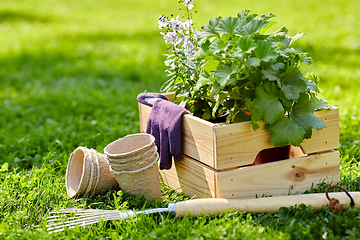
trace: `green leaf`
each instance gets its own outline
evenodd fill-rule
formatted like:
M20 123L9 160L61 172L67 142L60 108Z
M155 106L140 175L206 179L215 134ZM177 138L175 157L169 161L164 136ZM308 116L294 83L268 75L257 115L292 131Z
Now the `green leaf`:
M313 81L317 84L319 84L320 80L320 78L316 75L313 73L308 73L306 76L306 78Z
M217 18L212 19L206 24L201 28L200 35L199 34L200 39L203 39L215 36L219 36L217 31L215 30L216 26L220 23L222 19L221 17L217 17Z
M161 86L160 91L162 92L166 92L170 90L174 85L176 77L175 75L174 77L173 77L168 80Z
M202 72L199 76L199 79L198 79L194 88L195 90L199 90L201 87L205 85L209 82L210 82L210 77L205 76Z
M285 66L285 64L281 62L277 62L272 65L272 69L277 72L279 72L279 70L284 68Z
M226 17L221 21L215 29L216 32L219 33L230 34L234 34L234 32L240 21L238 18L228 17Z
M241 20L242 20L247 17L251 10L247 9L242 10L239 14L238 12L237 17Z
M262 74L260 69L256 69L256 71L251 74L246 78L249 80L254 84L255 84L255 86L259 85L262 81Z
M281 103L278 99L279 90L275 82L265 82L257 87L256 89L256 93L257 97L255 98L253 102L255 106L261 109L263 113L263 121L267 124L271 124L275 122L284 116L285 111Z
M223 91L222 93L220 93L216 99L216 103L212 110L212 115L214 118L217 117L216 115L218 111L219 106L222 104L227 95L227 93L226 95Z
M265 20L261 19L252 19L252 20L242 27L240 31L239 32L240 34L248 36L254 34L258 33L261 29L262 28L267 27L265 26L269 23Z
M216 69L218 66L220 62L219 61L214 59L215 58L212 58L210 59L205 63L204 68L207 72L210 72Z
M227 85L231 86L235 86L237 84L238 80L237 78L233 77L229 78L227 81Z
M242 52L235 52L231 55L235 58L237 58L242 59L244 55L243 54Z
M259 31L260 34L265 34L266 31L272 26L276 24L276 21L268 21L268 24Z
M275 60L277 57L278 56L273 47L271 42L267 41L258 41L256 44L257 46L255 50L254 49L255 55L256 57L262 61L267 62L269 62Z
M214 55L222 51L226 51L227 47L228 47L228 43L223 41L224 40L220 39L211 44L209 50L210 48L210 52Z
M313 99L311 99L311 103L312 109L317 110L326 109L330 109L330 105L324 100L320 99L316 97Z
M288 47L294 42L298 39L302 37L303 35L304 37L304 33L299 33L301 32L297 33L294 37L285 37L285 39L280 42L286 47Z
M6 171L7 170L9 166L8 162L4 162L6 163L2 164L0 172L1 171Z
M238 45L243 52L249 53L255 49L256 47L254 40L251 39L247 37L242 37L241 39L240 37L240 41L239 39Z
M316 93L319 91L319 90L315 82L311 80L307 79L304 79L305 82L307 87L307 90L310 90Z
M208 51L211 44L212 43L208 40L206 41L205 42L201 44L201 48L204 53L206 53Z
M300 126L304 128L306 132L305 137L306 138L310 138L312 134L312 128L319 130L326 127L322 119L318 118L313 115L313 108L309 98L307 94L301 94L301 95L298 101L294 103L293 109L290 115L290 118Z
M203 116L202 114L202 119L209 120L211 117L211 110L208 108L207 107L204 111Z
M246 107L251 113L251 122L253 130L255 131L260 127L257 123L258 120L259 122L262 118L263 113L261 109L254 104L253 103L250 99L245 99L245 103Z
M248 66L252 66L256 67L260 65L260 60L256 58L250 58L246 61L246 65Z
M229 79L232 72L232 70L229 66L225 65L221 65L215 70L214 71L214 75L218 83L223 87L227 85L227 80Z
M271 69L266 69L268 70L262 70L261 73L263 74L262 78L265 79L267 79L271 81L275 81L279 79L279 77L278 77L276 72Z
M267 38L270 41L276 42L280 42L283 41L286 37L286 33L287 35L288 29L285 27L281 27L281 28L272 34Z
M271 13L269 14L263 15L262 14L260 18L267 21L268 20L274 17L277 17L273 14Z
M308 56L306 55L308 54L301 54L300 57L300 61L308 65L310 65L312 61L312 58Z
M300 70L296 67L290 67L281 75L282 83L282 90L286 99L298 99L300 95L300 93L304 92L307 90L307 86L304 80L302 79L303 75Z
M267 129L272 132L271 139L275 146L280 146L282 147L287 145L290 144L294 146L300 146L300 143L304 140L305 130L292 120L284 116L282 118L273 124L267 126Z
M211 90L209 94L209 98L210 97L212 98L220 93L220 85L218 83L214 83L212 86Z

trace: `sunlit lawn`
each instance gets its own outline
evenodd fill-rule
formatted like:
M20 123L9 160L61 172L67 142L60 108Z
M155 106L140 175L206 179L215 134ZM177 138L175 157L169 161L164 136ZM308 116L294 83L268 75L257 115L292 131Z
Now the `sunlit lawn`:
M163 238L180 239L257 238L274 239L283 238L318 239L323 236L332 237L360 237L358 211L349 210L337 216L330 213L325 209L315 212L307 208L303 211L283 209L280 213L258 215L225 213L217 217L177 218L170 215L142 216L132 221L115 221L110 224L102 223L91 227L74 229L55 235L50 235L44 230L46 214L55 207L62 206L94 207L111 209L142 208L142 199L135 198L120 192L110 192L106 195L95 198L71 200L66 196L64 178L68 156L78 146L87 146L101 152L108 143L120 137L139 131L136 95L144 91L157 91L166 78L163 54L168 53L157 25L157 19L160 14L182 14L176 1L163 0L159 1L71 0L34 0L30 1L12 0L2 0L0 6L0 165L4 166L0 173L0 238L79 238ZM344 2L340 0L320 1L240 1L200 0L195 2L194 18L198 29L210 19L219 16L232 16L246 8L260 14L274 13L278 22L273 28L287 27L291 36L300 31L306 35L295 43L313 57L313 65L303 67L304 72L314 72L321 77L322 98L340 108L341 175L342 185L353 191L360 190L359 165L360 100L358 96L360 77L360 22L358 1L354 0ZM148 203L147 208L187 199L163 186L163 202Z

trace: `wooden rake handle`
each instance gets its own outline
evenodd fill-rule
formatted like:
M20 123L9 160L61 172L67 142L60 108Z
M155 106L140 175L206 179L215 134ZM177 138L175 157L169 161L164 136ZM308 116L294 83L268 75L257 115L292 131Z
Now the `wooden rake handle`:
M309 194L273 197L250 199L234 199L212 198L190 200L176 203L175 208L176 215L180 216L184 216L188 213L192 216L211 215L215 215L228 210L229 209L234 212L236 211L247 212L261 213L278 212L280 207L289 207L302 204L311 205L314 209L318 209L329 204L329 201L324 193L319 193L315 194ZM340 203L350 207L350 199L344 192L335 192L330 194L330 197L338 199ZM349 192L353 198L355 203L355 208L360 209L360 192Z

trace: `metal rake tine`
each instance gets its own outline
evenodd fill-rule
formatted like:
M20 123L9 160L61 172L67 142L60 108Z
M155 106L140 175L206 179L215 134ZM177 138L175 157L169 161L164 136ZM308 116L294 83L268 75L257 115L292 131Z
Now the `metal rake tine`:
M61 208L63 209L55 210L52 211L48 214L66 214L77 213L92 212L96 212L100 210L96 209L87 209L73 208L65 209ZM101 210L104 211L110 211L108 210Z
M46 222L50 223L46 226L60 225L58 224L66 223L70 223L77 222L82 220L86 220L88 218L93 218L97 216L86 216L82 217L75 217L70 219L70 218L65 221L62 218L52 219Z
M67 215L63 214L64 215L57 214L59 215L54 215L50 216L47 218L47 222L50 222L58 220L64 220L65 216L66 218L66 220L70 220L81 217L89 216L93 216L96 214L90 213L85 213L83 214L76 214L75 216L67 217Z
M80 226L78 227L89 225L94 224L100 221L93 221L92 223L90 222L86 224L72 225L63 225L56 228L55 227L53 228L48 228L48 230L53 230L54 228L54 231L50 231L49 233L53 233L57 232L64 231L66 227L69 227L69 229L75 228L76 226Z
M121 218L119 214L120 211L108 210L107 214L102 211L98 211L98 214L88 214L84 215L80 214L76 217L72 217L70 221L65 221L64 222L62 218L54 218L49 220L48 223L49 223L47 226L48 230L67 227L68 226L74 226L78 225L83 226L93 224L101 221L102 220L106 221L115 219L119 219Z
M88 219L85 221L82 220L77 222L71 222L62 223L54 225L47 226L47 228L50 232L50 230L65 229L67 227L72 228L78 226L84 226L94 224L100 222L100 219L96 219L94 218L92 219Z
M94 218L99 219L105 218L106 220L106 214L96 215L92 214L94 215L82 215L70 218L69 218L65 220L62 218L51 219L47 222L50 222L49 226L50 225L54 225L58 224L55 222L58 222L60 224L64 222L67 223L75 223L80 221Z
M94 217L82 218L75 220L64 222L53 223L48 225L47 224L47 229L50 230L62 228L69 227L82 226L89 225L100 222L100 221L104 219L99 218L101 217L95 216Z

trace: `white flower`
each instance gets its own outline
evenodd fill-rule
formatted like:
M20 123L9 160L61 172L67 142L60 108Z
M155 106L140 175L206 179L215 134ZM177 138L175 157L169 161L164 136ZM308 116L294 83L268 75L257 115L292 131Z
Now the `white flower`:
M165 26L166 28L167 18L165 16L161 15L160 14L158 22L159 28L160 29L164 28Z
M192 25L192 20L189 19L185 21L182 25L182 29L186 31L190 30Z
M199 30L195 30L194 35L194 37L197 41L198 36L199 38L200 32Z
M193 0L184 0L183 5L184 3L185 8L186 6L188 10L189 8L189 10L193 8L194 7Z
M171 45L175 45L177 42L176 41L178 38L177 34L175 33L177 32L169 32L165 33L161 33L162 36L163 34L166 43L170 43Z
M177 16L176 19L173 18L167 23L168 27L174 31L179 32L181 33L182 31L183 26L182 28L183 23L180 21L179 20L179 16Z

